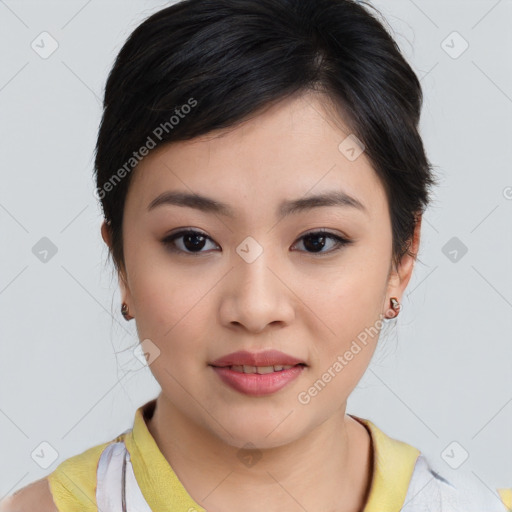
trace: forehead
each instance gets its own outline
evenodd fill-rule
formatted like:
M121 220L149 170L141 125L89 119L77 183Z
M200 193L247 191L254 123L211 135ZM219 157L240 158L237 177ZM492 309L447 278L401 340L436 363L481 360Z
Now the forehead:
M191 140L174 142L151 150L138 165L134 172L125 207L145 212L152 200L163 192L171 190L208 196L233 205L235 210L272 209L284 199L292 199L339 189L362 202L371 215L381 213L387 206L384 190L369 160L342 119L333 114L329 104L322 95L309 93L292 97L267 107L236 126L214 131Z

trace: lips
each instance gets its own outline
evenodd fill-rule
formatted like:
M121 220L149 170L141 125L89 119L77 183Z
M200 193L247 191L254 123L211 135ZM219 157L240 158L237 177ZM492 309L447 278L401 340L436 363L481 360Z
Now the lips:
M307 366L304 361L292 356L276 350L269 350L257 353L245 351L240 351L229 354L215 360L209 366L220 367L278 367L283 367L300 365Z

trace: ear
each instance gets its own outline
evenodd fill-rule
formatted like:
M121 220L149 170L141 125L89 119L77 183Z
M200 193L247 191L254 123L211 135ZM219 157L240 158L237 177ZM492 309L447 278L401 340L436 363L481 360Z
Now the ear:
M118 270L118 279L120 291L122 302L127 302L130 314L130 315L134 315L134 307L131 300L131 296L126 275L124 268ZM112 249L112 241L110 228L106 221L104 220L101 226L101 234L102 238L108 247L110 252Z
M390 276L388 282L388 287L384 305L385 311L388 311L390 307L390 297L397 297L400 303L402 302L401 298L410 280L416 259L416 257L406 254L401 259L398 269L391 269ZM412 253L417 254L419 249L422 215L419 215L417 218L411 243L410 250Z
M102 223L101 228L101 234L102 238L108 247L111 248L111 239L109 227L106 222L105 219Z

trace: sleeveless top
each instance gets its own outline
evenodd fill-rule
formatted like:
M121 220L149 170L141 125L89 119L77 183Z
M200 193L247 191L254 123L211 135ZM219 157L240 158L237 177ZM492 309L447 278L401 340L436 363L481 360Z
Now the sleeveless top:
M155 398L137 409L132 427L110 441L93 447L60 463L47 477L56 507L61 512L202 512L208 511L192 498L160 450L148 428L147 421L153 415L156 405ZM466 480L454 472L446 479L431 468L427 460L417 448L388 436L369 420L350 414L352 418L364 425L370 435L372 448L373 464L370 489L363 512L512 512L512 489L497 489L499 496L492 488L487 488L483 482Z
M420 454L417 459L401 512L504 512L508 510L503 502L477 490L463 479L448 481L431 469L424 455ZM97 488L96 495L98 510L105 512L152 512L139 487L136 480L128 451L123 441L110 444L105 448L100 456L97 473ZM182 512L196 512L190 509Z

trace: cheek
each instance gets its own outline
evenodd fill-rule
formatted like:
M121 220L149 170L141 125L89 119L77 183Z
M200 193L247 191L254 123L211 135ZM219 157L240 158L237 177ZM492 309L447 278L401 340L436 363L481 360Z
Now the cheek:
M134 288L134 301L137 317L137 328L141 339L146 338L154 339L157 344L167 348L179 344L185 337L189 348L194 347L194 340L199 338L196 333L203 317L206 321L207 314L204 308L204 303L200 300L206 293L189 281L184 282L183 279L169 277L164 274L160 280L158 277L160 273L156 271L144 279L141 275L141 280Z
M344 260L341 265L329 269L320 285L316 282L314 288L309 288L308 299L311 303L315 304L318 312L322 318L329 318L337 336L347 332L346 326L357 326L366 327L369 319L375 319L381 311L382 302L387 286L387 276L390 256L385 254L379 256L369 248L354 252ZM345 327L340 331L339 326Z
M330 297L332 301L326 301L321 309L321 316L328 328L322 327L323 335L316 339L312 347L313 354L311 372L311 377L308 383L311 387L302 391L315 398L316 408L332 410L345 402L366 371L376 348L383 323L380 314L381 294L377 292L375 283L371 286L361 286L368 275L358 278L358 274L353 274L339 285L338 292ZM382 291L386 288L382 284Z
M316 355L322 367L328 367L336 361L338 356L347 353L347 358L352 358L345 370L355 376L364 371L376 346L383 323L382 301L385 296L387 285L387 274L390 256L383 251L378 253L371 246L352 254L340 269L331 273L329 280L322 288L318 287L305 301L315 305L314 310L322 321L323 344L317 345Z
M182 347L189 347L193 348L194 340L199 338L195 333L199 324L198 317L205 316L204 309L205 300L201 300L206 293L208 288L208 282L200 277L198 272L184 272L166 260L165 254L154 249L150 250L137 249L127 256L127 269L130 280L129 284L131 293L131 297L136 313L136 325L141 340L148 338L163 350L178 350ZM187 344L181 343L186 333Z

